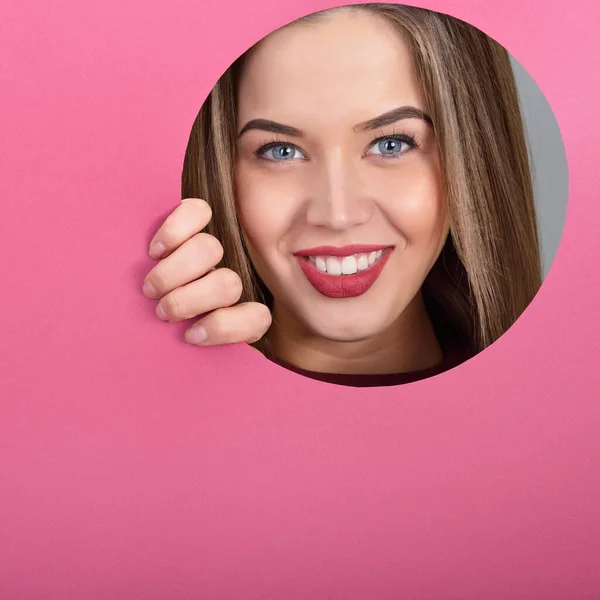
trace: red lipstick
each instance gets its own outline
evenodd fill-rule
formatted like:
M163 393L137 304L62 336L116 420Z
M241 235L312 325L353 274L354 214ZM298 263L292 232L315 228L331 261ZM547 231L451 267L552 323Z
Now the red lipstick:
M391 246L359 245L352 245L340 248L323 246L300 251L295 253L300 267L307 279L316 290L323 295L332 298L344 298L360 296L366 292L375 282L381 273L393 250ZM319 270L307 257L314 256L334 256L338 257L378 251L383 250L381 257L364 271L358 271L351 275L333 275Z

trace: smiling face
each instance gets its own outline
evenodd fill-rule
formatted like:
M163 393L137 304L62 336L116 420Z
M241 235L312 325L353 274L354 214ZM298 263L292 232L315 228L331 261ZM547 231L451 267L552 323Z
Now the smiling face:
M436 141L407 45L387 22L367 12L339 12L312 23L295 24L273 33L259 43L246 63L239 85L238 107L239 137L236 164L236 200L250 257L258 273L274 297L274 322L300 335L339 341L372 340L406 321L416 303L421 303L420 288L442 249L449 230Z

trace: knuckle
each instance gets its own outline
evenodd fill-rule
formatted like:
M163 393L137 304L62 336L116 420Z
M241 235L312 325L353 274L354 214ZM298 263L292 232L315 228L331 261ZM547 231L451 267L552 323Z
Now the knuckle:
M256 328L255 330L247 341L249 343L254 343L259 341L263 337L270 327L272 322L271 314L267 306L260 305L264 307L257 311L256 319L255 320L256 324Z
M225 342L227 337L226 314L223 313L223 311L218 310L211 314L209 326L210 332L210 338L217 343L221 343Z
M261 309L259 317L259 321L261 329L264 333L271 327L272 321L272 316L270 311L267 306L263 305L263 309Z
M148 278L151 283L159 295L161 295L163 290L167 289L168 283L168 279L166 275L162 269L157 268L152 271Z
M221 291L225 300L229 303L237 302L240 298L243 290L243 285L240 276L232 270L227 268L219 269Z
M184 203L187 205L192 205L197 212L202 222L208 223L212 217L212 210L210 206L206 200L199 198L186 198L182 200L182 204Z
M169 247L173 247L178 245L180 241L176 226L169 216L165 221L162 229L161 236L161 241Z
M184 318L181 305L175 293L168 294L161 300L162 306L169 320L180 320Z
M208 202L202 199L197 199L197 203L202 217L207 222L211 220L212 216L212 209Z
M203 251L207 253L211 258L213 264L217 264L222 260L224 253L223 247L219 240L210 234L200 233L198 236L199 243Z
M211 211L210 206L206 200L200 198L194 197L189 197L181 199L181 203L192 204L198 206L202 210L206 210Z

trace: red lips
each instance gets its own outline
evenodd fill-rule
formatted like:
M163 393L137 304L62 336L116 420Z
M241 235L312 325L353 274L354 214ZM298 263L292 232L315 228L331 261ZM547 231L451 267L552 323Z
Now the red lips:
M319 293L331 298L343 298L361 296L374 284L388 260L393 250L390 246L372 245L350 245L340 248L324 246L299 251L295 253L300 267L307 279ZM353 254L368 253L384 249L382 256L372 265L367 269L351 275L332 275L321 271L305 257L314 256L348 256Z

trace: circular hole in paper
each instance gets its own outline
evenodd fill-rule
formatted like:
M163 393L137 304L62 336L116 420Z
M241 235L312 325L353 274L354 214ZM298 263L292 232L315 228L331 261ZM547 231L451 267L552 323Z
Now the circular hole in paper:
M274 362L309 377L340 384L365 386L392 385L428 378L459 365L491 345L515 323L536 295L555 255L564 222L567 192L567 165L559 128L544 95L523 67L499 44L468 23L438 12L392 4L341 6L292 21L260 40L230 66L210 92L192 128L184 163L182 197L203 197L213 207L213 218L206 231L219 239L226 250L221 266L238 271L245 285L242 300L267 303L274 319L270 330L255 346Z

